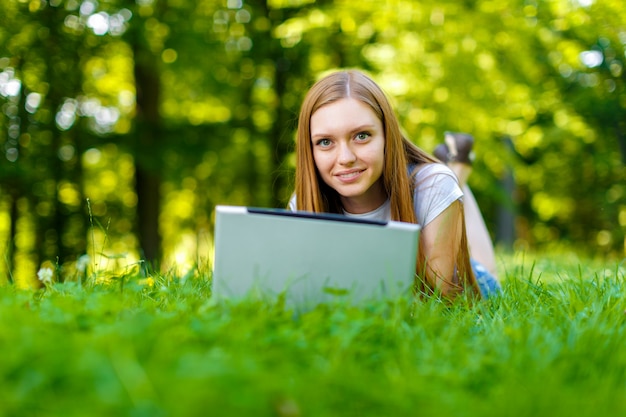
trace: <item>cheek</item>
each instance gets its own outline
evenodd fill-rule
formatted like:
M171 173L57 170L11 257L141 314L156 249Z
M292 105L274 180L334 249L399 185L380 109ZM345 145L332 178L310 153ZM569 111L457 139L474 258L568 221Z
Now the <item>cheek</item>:
M321 152L317 152L313 151L313 160L315 165L318 169L318 170L322 171L328 166L329 162L329 158L327 154L328 153Z
M366 158L369 164L374 166L378 166L382 167L384 165L385 157L384 152L384 148L380 147L380 148L373 149L365 156L364 154L364 159Z
M379 162L382 167L384 167L385 163L386 155L385 149L384 142L383 142L378 153Z

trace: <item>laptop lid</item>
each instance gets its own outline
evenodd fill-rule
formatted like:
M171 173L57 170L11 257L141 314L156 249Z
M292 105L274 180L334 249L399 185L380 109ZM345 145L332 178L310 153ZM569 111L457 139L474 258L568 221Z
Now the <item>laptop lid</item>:
M364 221L347 216L234 206L216 206L216 216L212 291L215 298L272 297L284 295L287 302L302 306L337 300L357 302L365 299L411 295L414 281L419 230L419 225L392 221L386 222Z

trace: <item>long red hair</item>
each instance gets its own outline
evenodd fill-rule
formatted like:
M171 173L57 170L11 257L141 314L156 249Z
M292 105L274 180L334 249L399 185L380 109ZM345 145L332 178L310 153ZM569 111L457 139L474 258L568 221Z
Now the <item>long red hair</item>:
M345 98L356 99L368 105L381 120L385 139L385 156L382 176L385 191L390 201L391 220L417 223L413 201L415 185L408 167L412 165L418 166L423 164L440 162L404 137L397 118L389 101L383 91L371 78L358 70L345 70L332 73L316 82L307 93L300 110L296 141L296 172L295 185L296 205L299 211L342 213L342 208L339 196L335 190L325 184L321 178L314 162L310 129L311 116L321 107ZM471 267L465 227L463 218L460 248L457 258L457 275L460 279L459 286L464 287L468 284L479 293ZM426 266L426 259L418 251L417 274L423 277Z

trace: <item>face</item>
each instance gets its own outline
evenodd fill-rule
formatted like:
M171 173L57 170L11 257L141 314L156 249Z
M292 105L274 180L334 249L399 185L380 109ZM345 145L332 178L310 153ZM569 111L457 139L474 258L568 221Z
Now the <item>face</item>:
M366 104L352 98L346 98L321 107L312 114L310 122L311 137L314 161L323 181L339 194L345 210L352 213L364 213L380 207L386 200L382 178L385 140L382 123L373 110Z

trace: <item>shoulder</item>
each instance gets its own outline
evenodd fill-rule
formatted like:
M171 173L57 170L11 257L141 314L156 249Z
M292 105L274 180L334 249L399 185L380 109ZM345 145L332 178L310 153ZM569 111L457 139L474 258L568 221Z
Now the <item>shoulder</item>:
M453 172L449 167L444 164L434 162L436 163L414 164L409 165L409 170L414 178L423 178L431 176L443 175L453 177L451 178L456 178Z
M415 184L418 189L420 185L425 183L430 186L438 184L458 185L458 180L452 170L445 165L440 163L427 163L429 164L413 165L409 168L413 179L414 179Z
M430 163L417 166L412 170L412 175L414 183L414 208L418 222L423 226L427 225L456 200L462 199L463 193L455 175L447 166L437 163Z

